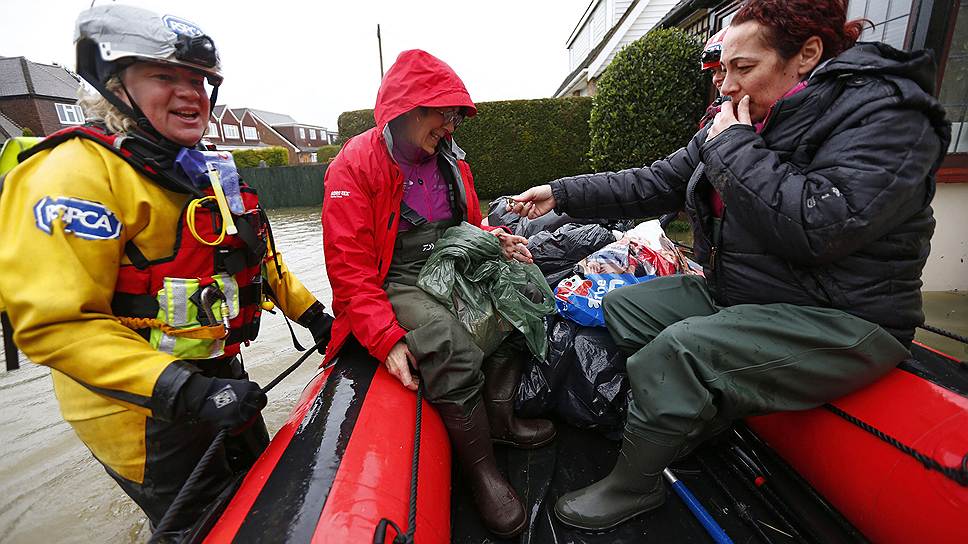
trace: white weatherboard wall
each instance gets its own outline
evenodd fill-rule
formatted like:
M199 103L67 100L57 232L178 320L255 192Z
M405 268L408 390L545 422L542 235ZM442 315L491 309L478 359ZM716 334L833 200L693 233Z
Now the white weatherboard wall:
M924 283L923 291L950 291L955 290L968 291L968 225L968 183L939 183L932 205L937 225L931 244L931 252L922 276Z
M594 60L589 67L589 79L599 77L606 67L610 64L616 53L629 44L645 35L651 29L677 4L679 0L640 0L629 17L611 39L602 52L608 53Z

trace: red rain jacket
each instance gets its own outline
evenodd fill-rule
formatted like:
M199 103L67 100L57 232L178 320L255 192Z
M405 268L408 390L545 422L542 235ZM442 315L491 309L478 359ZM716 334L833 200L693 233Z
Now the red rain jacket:
M407 332L398 322L387 296L382 287L390 266L400 218L404 176L388 150L384 132L389 121L418 106L441 107L464 106L468 116L476 115L476 109L462 81L448 65L428 53L418 50L403 51L385 76L378 93L375 111L376 127L349 140L326 171L322 219L325 261L334 299L332 306L335 316L331 339L326 352L326 361L332 360L351 332L378 361L385 361L391 349ZM482 216L469 165L461 159L458 165L466 193L467 222L480 227Z

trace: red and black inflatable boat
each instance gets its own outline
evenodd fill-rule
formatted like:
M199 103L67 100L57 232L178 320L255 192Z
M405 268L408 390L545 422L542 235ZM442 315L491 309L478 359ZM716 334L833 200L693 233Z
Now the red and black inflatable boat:
M957 483L968 460L968 369L965 364L918 344L913 346L915 357L875 384L821 409L753 418L673 468L736 542L968 542L968 482ZM331 367L317 374L268 448L228 500L213 507L211 519L193 538L205 542L298 542L341 543L372 542L379 520L389 519L406 528L416 413L415 395L403 388L355 343L349 344ZM595 433L562 426L554 445L530 452L498 449L499 462L528 506L530 523L520 542L709 542L709 538L685 507L672 497L663 507L604 534L575 532L559 524L550 511L559 494L591 483L608 473L617 454L617 446ZM452 466L446 433L435 411L424 402L420 444L415 543L496 542L481 526L469 495ZM932 461L950 469L948 476L921 463Z

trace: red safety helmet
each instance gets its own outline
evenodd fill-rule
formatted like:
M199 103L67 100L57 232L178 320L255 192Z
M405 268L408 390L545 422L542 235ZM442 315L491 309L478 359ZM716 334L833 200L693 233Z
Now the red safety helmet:
M708 70L718 68L720 64L723 40L728 27L724 27L709 39L705 45L701 57L701 70Z

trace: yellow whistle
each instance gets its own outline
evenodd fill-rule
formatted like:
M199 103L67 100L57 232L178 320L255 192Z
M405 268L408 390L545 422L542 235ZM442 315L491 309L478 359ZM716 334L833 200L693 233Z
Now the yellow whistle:
M275 304L271 301L269 300L264 300L261 304L261 308L266 311L271 311L275 308Z

